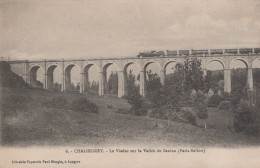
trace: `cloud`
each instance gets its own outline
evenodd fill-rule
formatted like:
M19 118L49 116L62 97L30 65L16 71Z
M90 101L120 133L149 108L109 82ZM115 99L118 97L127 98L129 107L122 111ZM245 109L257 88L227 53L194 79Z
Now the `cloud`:
M175 23L164 29L161 33L159 38L167 38L173 40L181 41L182 39L186 39L192 41L192 43L188 43L189 46L194 48L213 47L254 47L259 46L260 42L259 40L260 34L259 30L260 22L256 20L251 17L243 17L238 20L217 20L210 16L211 15L203 14L201 15L191 16L182 24Z

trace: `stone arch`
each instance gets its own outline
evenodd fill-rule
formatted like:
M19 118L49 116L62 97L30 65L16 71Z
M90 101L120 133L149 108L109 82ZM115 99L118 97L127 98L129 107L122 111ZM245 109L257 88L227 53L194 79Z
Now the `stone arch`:
M245 87L249 86L249 81L251 86L251 81L250 81L248 73L249 71L249 62L245 59L241 57L237 57L239 58L233 58L230 62L229 66L230 70L230 81L231 79L230 83L231 91L234 92L242 92ZM242 67L239 67L239 69L237 69L233 66L234 62L238 60L241 61L244 66L245 64L245 68L240 69ZM252 68L251 71L252 73Z
M66 91L70 90L71 88L70 89L71 81L71 71L73 67L78 67L78 68L80 71L81 73L81 69L79 65L72 63L68 64L64 69L64 71L65 75L64 73L65 77L64 75L65 79L65 84L64 82L65 86L66 87L64 87Z
M143 69L141 70L145 71L148 65L152 64L150 63L154 63L158 65L159 65L161 71L161 66L159 62L151 60L150 62L150 60L146 62L143 64Z
M54 75L54 71L56 68L60 68L61 72L62 71L62 67L58 64L52 64L48 66L46 70L46 75L47 81L46 85L47 84L46 88L47 90L51 90L54 89ZM58 89L60 92L62 88L62 81L61 84L59 88L56 88L55 89Z
M45 72L44 68L40 65L36 64L37 65L32 65L29 70L29 84L32 86L37 87L37 71L40 69L42 69L44 73L45 73ZM43 81L43 87L45 87L45 81Z
M39 64L35 64L33 65L29 68L29 72L35 68L38 67L37 70L40 68L43 70L44 70L43 66Z
M161 69L162 68L160 63L156 61L152 60L147 60L149 61L146 61L143 65L142 69L140 73L140 95L144 96L145 98L146 96L146 94L149 89L147 87L147 78L149 78L149 77L146 73L146 72L148 65L152 64L153 63L157 64L159 66L159 70L158 74L157 74L162 84L164 83L163 81L162 83L162 78L163 80L164 81L164 75L160 73L162 72Z
M162 68L163 71L166 72L166 68L170 63L174 63L174 61L177 65L179 62L175 60L170 60L166 62L165 63Z
M102 69L103 73L105 69L106 70L109 66L113 64L114 65L116 66L118 70L120 70L119 66L114 62L105 62L105 63L102 67Z
M171 63L175 63L174 69L175 67L178 63L181 63L175 60L168 60L163 64L160 76L160 80L162 85L163 85L167 82L169 81L169 75L167 75L171 73L169 73L167 73L167 68ZM174 71L174 70L171 72L172 74Z
M141 66L136 62L132 61L128 62L126 62L123 66L123 71L127 69L129 65L133 64L137 65L139 70L141 70Z
M120 70L120 69L118 65L114 62L105 62L105 64L103 64L102 69L102 84L100 86L102 89L103 94L105 94L109 89L107 82L108 78L107 70L109 66L114 65L116 68L118 73ZM119 78L117 82L117 86L119 89L119 83L118 85L119 81ZM118 89L116 92L118 93Z
M70 70L75 66L79 68L81 70L80 66L77 64L73 63L69 63L69 64L65 66L64 71L67 72L65 71Z
M157 75L160 77L160 80L164 75L161 74L162 70L161 72L162 69L161 64L158 62L153 60L149 61L151 60L148 61L143 64L143 70L140 71L144 71L144 75L145 81L147 77L146 72L148 66L153 63L157 64L159 68L159 71ZM145 82L146 84L146 81Z
M208 64L215 61L220 63L222 66L224 70L226 67L223 61L219 59L211 59L207 61L205 67L206 70L208 65Z
M242 58L235 58L231 60L229 66L231 69L231 65L234 61L238 60L243 62L246 66L247 69L249 66L249 65L248 61Z
M123 80L123 86L121 87L124 87L124 93L122 94L127 95L128 93L127 87L128 85L128 79L127 68L131 65L136 65L138 69L138 74L139 74L141 70L141 66L136 62L132 61L128 62L126 62L123 66L123 79L120 80ZM136 78L137 80L137 75Z
M98 71L97 69L97 73L100 73L100 68L96 63L90 62L86 64L85 64L83 68L83 82L82 80L83 84L81 86L83 87L82 92L85 93L83 92L88 91L92 90L90 88L91 84L89 78L89 69L94 66L97 67ZM100 84L100 79L98 80L99 82Z
M254 58L256 59L252 60L252 68L255 68L254 65L255 62L260 61L260 58ZM260 66L260 65L259 64L259 66Z
M215 94L219 92L224 92L225 90L225 71L226 67L224 61L220 59L216 58L214 58L207 61L204 62L206 62L205 64L204 75L206 76L206 80L214 82L214 85L207 85L207 89Z
M98 64L92 62L88 62L88 63L84 65L83 70L83 72L86 72L84 71L88 69L92 66L97 66L100 73L100 66L99 68Z

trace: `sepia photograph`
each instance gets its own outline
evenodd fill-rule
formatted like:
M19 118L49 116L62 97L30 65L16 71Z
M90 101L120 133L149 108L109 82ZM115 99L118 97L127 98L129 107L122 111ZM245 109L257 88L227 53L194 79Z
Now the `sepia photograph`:
M259 157L260 151L260 0L103 0L0 0L0 151L0 168L14 167L19 168L114 167L227 167L231 168L258 167L260 163Z

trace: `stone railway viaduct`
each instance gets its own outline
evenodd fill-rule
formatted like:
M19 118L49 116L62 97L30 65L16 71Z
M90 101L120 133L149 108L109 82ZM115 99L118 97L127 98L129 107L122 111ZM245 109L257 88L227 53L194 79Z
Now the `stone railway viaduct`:
M260 60L260 53L256 54L252 53L248 54L242 54L236 53L238 54L216 54L218 55L208 54L181 56L180 55L174 56L148 57L115 58L85 59L61 60L43 60L31 61L27 60L17 61L9 61L12 70L19 75L22 76L25 81L30 84L33 85L37 78L37 70L40 68L44 70L44 89L49 90L53 84L53 72L55 68L60 67L62 71L62 91L66 91L68 88L68 86L71 82L71 70L74 66L78 66L81 72L79 75L81 76L80 85L80 93L86 92L88 87L88 71L91 66L95 65L98 67L99 75L99 95L103 95L106 81L106 71L108 67L112 64L116 64L118 71L118 97L121 97L127 94L127 84L126 80L127 76L127 67L131 64L135 64L139 67L140 73L140 94L146 97L146 68L149 64L153 63L157 63L160 68L160 74L159 74L161 83L164 84L165 80L165 75L166 67L169 63L173 62L180 63L184 61L187 56L191 58L195 57L201 60L202 64L202 68L205 76L207 70L206 67L211 62L218 62L222 64L224 71L224 92L231 92L231 63L236 60L239 60L245 63L248 72L247 79L248 85L251 90L253 87L253 80L252 65L254 61Z

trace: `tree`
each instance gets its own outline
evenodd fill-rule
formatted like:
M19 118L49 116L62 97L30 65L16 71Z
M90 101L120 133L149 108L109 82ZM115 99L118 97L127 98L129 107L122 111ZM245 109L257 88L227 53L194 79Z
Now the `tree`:
M76 90L78 90L79 92L80 88L80 83L78 82L76 86Z
M127 79L128 83L127 87L128 93L126 96L126 98L128 102L131 106L131 107L130 111L135 115L146 115L147 113L147 108L145 106L145 102L143 98L142 97L139 92L139 88L135 85L135 76L133 75L131 69L129 75Z
M95 81L92 81L90 88L90 90L94 92L94 93L98 93L99 87L99 83Z
M118 76L117 72L115 75L113 72L110 74L110 76L108 80L107 87L107 91L112 93L113 94L117 94L118 92Z
M169 122L171 118L172 114L173 113L180 110L181 100L182 102L182 97L183 93L180 85L176 84L171 84L173 85L167 85L163 86L162 91L161 97L158 100L160 104L165 105L168 110L167 111L167 115L168 125L169 127Z
M36 87L39 88L43 88L43 83L38 80L36 82Z
M128 94L131 94L133 91L135 94L139 93L139 87L137 87L135 83L136 79L135 81L135 75L131 73L134 71L130 70L130 72L127 78L127 88Z
M236 94L241 95L242 93L242 92L247 85L247 70L242 68L237 68L239 69L233 69L232 72L231 83L233 84L231 85L232 89L231 90L232 94Z
M201 68L201 64L200 60L196 59L191 59L193 60L186 59L183 64L176 64L175 72L166 78L166 80L165 84L162 89L162 94L160 99L162 104L166 106L169 110L167 116L168 120L168 124L170 119L173 113L180 111L181 107L187 106L191 106L193 102L193 101L191 97L192 90L195 90L197 92L204 89L205 83L202 70ZM202 109L205 110L201 112L206 112L207 110ZM206 104L203 104L204 108Z
M147 97L151 102L154 107L159 107L160 105L160 100L157 100L160 98L162 85L161 84L159 75L155 73L154 75L150 70L149 72L147 72L148 79L146 83L147 89Z
M202 91L198 91L198 93L197 91L193 98L194 102L193 106L197 113L197 115L199 118L204 120L204 126L205 130L207 128L206 119L208 118L207 101L207 96Z
M190 93L193 89L196 91L205 89L204 88L204 83L203 72L201 66L201 61L196 58L191 59L193 60L186 59L183 64L176 64L176 73L179 73L179 77L180 77L183 89Z
M180 106L182 102L183 103L184 106L187 102L188 104L191 102L191 98L190 98L192 90L198 91L201 90L201 91L205 89L205 81L203 75L203 73L201 67L201 61L196 58L191 60L190 59L186 59L183 63L176 64L175 72L168 77L166 81L164 89L168 90L164 93L169 93L174 92L175 94L179 94ZM173 104L177 104L174 101Z
M250 135L258 135L259 131L260 128L258 123L259 123L260 118L259 117L259 106L256 105L249 101L244 101L244 100L240 102L234 110L233 110L235 114L234 117L234 127L236 132L244 132Z
M56 91L61 91L61 84L60 84L56 82L53 84L53 88L52 89Z
M176 64L174 74L172 74L166 78L166 85L168 84L173 85L171 84L178 83L180 86L179 90L180 89L185 92L188 96L190 95L192 90L194 89L196 91L200 90L204 90L205 87L203 73L201 66L201 61L196 58L191 59L191 61L188 57L187 59L185 59L183 63L180 63Z
M223 73L219 72L207 71L207 75L205 77L204 81L205 85L204 92L208 92L211 88L215 94L220 90L222 92L224 88L223 87Z

